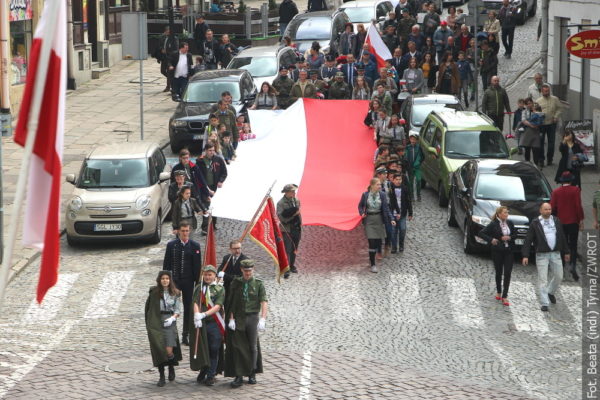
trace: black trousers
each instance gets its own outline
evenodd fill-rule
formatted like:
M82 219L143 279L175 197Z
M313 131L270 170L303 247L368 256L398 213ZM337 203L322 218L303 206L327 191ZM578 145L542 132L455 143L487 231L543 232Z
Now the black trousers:
M301 229L297 228L292 228L291 230L282 232L283 235L285 248L288 259L289 265L290 267L295 266L296 253L298 248L301 237Z
M514 257L512 251L508 250L503 250L499 251L492 251L492 257L495 269L495 277L497 289L497 293L502 293L502 298L507 298L509 289Z
M555 148L555 139L556 123L546 125L542 125L539 127L540 137L540 147L539 152L540 160L544 161L546 158L549 163L553 161L553 159ZM544 147L546 137L547 138L547 142L546 157L544 154Z
M577 250L577 246L579 231L579 224L575 223L571 224L563 224L563 228L564 232L566 238L570 253L570 262L569 262L572 266L576 265Z
M504 114L498 115L496 115L488 114L488 117L493 121L497 128L498 127L501 133L502 131L503 133L504 119Z
M168 68L169 64L165 55L163 59L161 62L160 66L161 70L161 74L165 76L167 80L167 88L171 89L172 85L172 79L173 75L169 70Z
M181 280L175 281L176 286L182 293L183 309L184 307L183 318L183 332L182 336L188 336L188 328L189 320L192 304L193 293L194 287L194 281L190 279Z
M513 28L503 28L501 34L501 38L506 54L511 55L512 53L515 27L511 27Z
M534 164L538 164L540 159L539 156L540 151L539 148L527 147L528 146L524 147L524 157L525 161L530 161L531 157L531 154L533 154L533 158Z
M381 248L382 240L380 239L368 239L368 246L370 265L373 266L375 265L375 260L376 254Z

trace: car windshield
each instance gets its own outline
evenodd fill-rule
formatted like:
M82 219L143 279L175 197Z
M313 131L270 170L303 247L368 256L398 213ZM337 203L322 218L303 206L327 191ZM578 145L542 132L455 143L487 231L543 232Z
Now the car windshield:
M324 17L313 18L301 19L293 20L288 27L289 31L289 36L294 40L326 40L330 38L331 32L331 19Z
M500 132L496 130L489 131L448 131L445 136L445 155L450 158L508 158L509 154L505 140Z
M221 93L228 91L230 92L234 101L240 101L240 95L239 84L235 82L195 81L189 83L183 97L183 101L188 102L217 103L221 98Z
M374 17L374 8L371 6L367 7L351 7L342 9L347 15L350 21L354 23L366 22L370 22Z
M505 201L529 201L536 202L549 201L551 192L546 181L536 174L507 175L503 175L492 173L480 174L477 180L475 193L475 197L479 199L483 199Z
M266 56L264 57L237 57L233 58L227 68L230 69L243 69L249 71L252 77L265 77L272 76L277 74L277 62L275 56Z
M412 125L418 127L422 126L426 118L431 111L438 111L447 109L460 110L462 109L460 104L449 104L438 103L434 104L413 104L412 108L411 117L411 121Z
M87 159L84 163L78 181L78 188L137 188L149 186L149 177L146 159L139 158L137 159Z

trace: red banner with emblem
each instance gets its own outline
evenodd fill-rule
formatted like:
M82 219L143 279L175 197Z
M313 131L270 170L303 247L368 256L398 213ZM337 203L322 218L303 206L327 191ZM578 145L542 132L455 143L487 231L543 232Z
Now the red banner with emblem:
M271 255L276 265L277 279L279 280L281 275L289 270L287 255L285 251L285 247L277 216L272 198L269 196L249 232L251 238Z

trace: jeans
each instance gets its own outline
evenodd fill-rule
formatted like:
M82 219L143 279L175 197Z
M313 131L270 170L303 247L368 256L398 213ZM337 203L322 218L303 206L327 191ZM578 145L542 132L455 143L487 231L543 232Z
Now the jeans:
M513 28L503 28L501 34L501 38L506 54L511 55L512 53L515 27L511 27Z
M207 374L207 378L213 378L216 374L216 370L218 365L219 355L219 351L221 346L222 336L216 322L214 321L212 316L208 316L204 321L205 326L206 324L207 338L209 351L210 365Z
M546 125L542 125L539 127L540 137L540 160L543 161L547 159L549 163L552 162L555 148L555 137L556 123ZM548 147L547 145L546 157L544 157L544 151L545 139L547 135Z
M281 23L279 24L280 36L283 36L288 25L288 23Z
M492 257L495 269L495 277L497 292L502 294L502 298L507 298L509 289L514 258L511 249L505 249L507 250L495 251L497 250L492 251ZM504 282L501 281L504 276Z
M186 87L188 82L188 78L186 77L174 77L172 81L172 92L174 97L178 97L181 98Z
M563 278L563 270L561 256L559 251L536 253L536 262L538 277L539 301L542 306L549 306L549 299L548 294L555 294ZM548 273L549 269L552 274L552 278L548 282Z
M396 226L392 228L392 249L395 250L399 248L404 249L404 241L407 227L406 224L407 217L406 216L396 220Z
M415 187L415 182L416 184L416 193L418 198L420 198L421 184L421 173L420 168L412 168L414 169L410 169L408 173L409 177L409 192L411 195L412 199L414 199Z
M459 93L459 100L461 100L461 97L464 96L464 102L466 107L470 106L469 105L469 89L470 79L465 79L467 80L461 80L461 87Z
M572 224L563 224L563 228L570 254L570 260L569 265L570 263L573 267L576 265L577 251L577 246L579 230L579 224L574 223Z

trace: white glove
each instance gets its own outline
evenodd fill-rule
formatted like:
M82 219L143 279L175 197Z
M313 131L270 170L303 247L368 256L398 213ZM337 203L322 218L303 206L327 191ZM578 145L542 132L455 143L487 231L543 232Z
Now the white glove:
M196 320L196 318L194 318L194 324L195 328L201 328L202 326L202 320Z
M164 327L168 327L172 325L176 320L176 318L172 316L170 317L164 321Z
M264 331L266 327L266 322L265 318L260 318L258 323L257 325L257 329L260 331Z
M224 271L220 271L217 276L221 279L224 278L225 274Z
M206 314L204 313L197 312L195 313L194 314L194 323L200 322L200 327L202 319L206 317ZM197 325L196 327L198 327Z
M230 319L229 323L228 324L229 329L235 331L236 327L236 324L234 319Z

